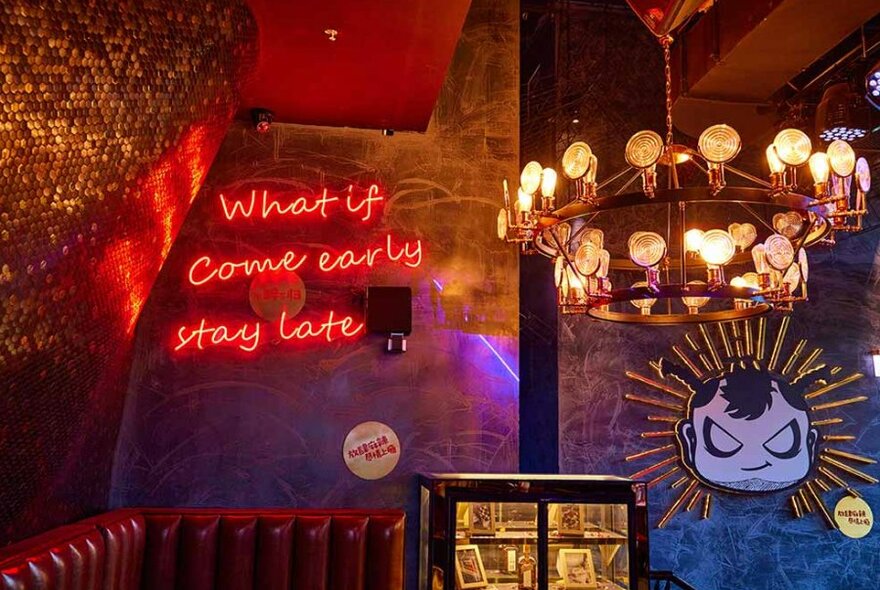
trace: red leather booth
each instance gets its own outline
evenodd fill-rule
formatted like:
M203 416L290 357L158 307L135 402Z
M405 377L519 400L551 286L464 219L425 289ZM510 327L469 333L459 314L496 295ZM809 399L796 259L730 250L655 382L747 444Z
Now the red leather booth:
M59 528L0 550L0 590L402 590L404 582L404 513L398 511L245 509L122 509Z

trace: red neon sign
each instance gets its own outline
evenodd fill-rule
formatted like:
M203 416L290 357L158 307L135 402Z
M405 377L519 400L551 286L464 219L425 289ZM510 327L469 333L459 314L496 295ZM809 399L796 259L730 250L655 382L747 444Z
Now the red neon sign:
M188 274L189 282L197 287L214 279L225 281L239 275L249 276L266 271L277 271L282 269L293 272L299 269L306 261L307 255L298 256L292 251L288 251L280 258L274 261L272 258L254 259L239 261L227 261L216 265L210 256L203 256L196 260L191 266Z
M298 216L319 211L322 218L328 218L327 206L341 201L340 196L328 196L328 191L325 187L320 196L300 196L283 204L266 190L262 191L262 197L258 199L256 190L252 190L249 199L229 202L223 194L219 195L223 213L227 220L232 221L237 217L248 219L255 217L259 217L265 220L273 216L281 217L290 216ZM365 222L371 219L374 211L374 204L384 200L384 196L379 195L379 187L374 184L369 187L365 196L359 199L355 197L353 185L349 186L344 203L346 210L351 213L358 214L363 211L360 219Z
M236 328L220 324L214 327L209 327L206 319L202 318L197 327L181 326L177 332L178 342L174 348L175 352L188 347L194 347L200 350L204 350L206 346L234 346L246 352L251 352L255 351L260 342L260 322L245 323Z
M404 242L403 246L397 246L396 251L392 241L392 236L388 233L385 245L369 249L358 257L353 250L345 250L334 258L329 252L323 252L319 258L319 268L324 272L330 272L337 269L345 269L357 266L364 266L373 267L377 257L381 254L385 255L390 262L397 262L403 259L402 264L411 268L420 266L422 259L422 241L417 239L415 243Z
M267 271L276 271L283 270L293 272L301 268L308 258L307 254L299 255L290 250L279 258L264 258L217 262L210 256L206 255L199 258L191 265L188 274L188 281L195 286L201 286L213 280L226 281L236 277L250 276ZM383 258L392 263L398 263L411 268L420 267L423 257L423 253L421 239L414 242L405 241L401 244L395 244L391 234L386 234L385 245L369 248L357 254L354 249L347 249L338 254L325 251L318 256L318 266L320 270L327 273L337 270L343 270L354 267L364 266L372 268L378 260Z
M198 324L191 326L179 326L174 350L178 351L189 348L204 350L209 347L233 347L249 353L256 351L261 342L262 330L262 322L245 322L236 326L221 324L212 325L207 318L201 318ZM292 325L286 313L282 312L278 330L279 337L284 340L307 340L322 339L329 343L344 338L350 339L364 331L364 322L358 322L351 316L338 316L331 310L324 320L306 320Z
M350 316L344 316L338 320L334 320L334 312L330 311L326 320L319 325L307 319L294 327L288 329L286 311L283 311L281 317L279 327L279 334L282 339L287 340L295 339L301 340L324 337L328 343L342 337L350 338L355 336L364 329L364 323L355 324L355 320Z
M301 253L289 249L280 256L242 259L225 259L221 256L203 255L189 266L187 277L191 285L201 286L214 281L221 282L273 272L296 272L306 264L310 256L315 255L317 269L325 274L360 267L372 268L382 261L411 268L419 268L423 259L422 240L406 241L395 240L389 232L381 245L336 251L328 247L312 247L312 251ZM274 341L334 341L353 338L365 332L365 323L350 316L331 311L322 319L305 319L295 323L288 314L292 308L286 307L277 323L267 324L258 320L235 323L219 323L202 316L196 324L178 326L173 351L192 350L205 350L209 348L236 348L245 353L254 353L259 348L269 325L274 326ZM366 222L372 219L384 197L375 183L364 191L351 186L343 194L331 195L326 188L318 194L284 200L271 195L268 190L252 190L249 199L228 200L223 194L219 195L223 216L230 222L237 219L266 220L272 218L294 218L315 213L326 219L335 212L349 213ZM291 299L301 301L304 293L289 290ZM278 299L279 295L264 294L264 298Z

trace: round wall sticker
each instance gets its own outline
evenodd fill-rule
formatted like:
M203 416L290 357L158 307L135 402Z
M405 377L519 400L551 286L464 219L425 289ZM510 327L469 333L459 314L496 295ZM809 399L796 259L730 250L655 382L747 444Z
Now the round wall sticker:
M295 272L262 272L252 280L249 291L249 301L254 312L260 317L269 321L274 321L280 319L282 311L287 311L287 318L292 318L300 312L304 305L306 297L306 289L303 281Z
M837 504L834 510L834 518L841 532L846 536L857 539L865 536L871 531L873 524L873 516L871 508L862 498L850 496L844 496Z
M401 451L399 439L396 434L388 425L374 421L368 421L357 425L348 433L343 444L343 458L349 470L357 476L366 480L376 480L386 476L393 471L399 460Z

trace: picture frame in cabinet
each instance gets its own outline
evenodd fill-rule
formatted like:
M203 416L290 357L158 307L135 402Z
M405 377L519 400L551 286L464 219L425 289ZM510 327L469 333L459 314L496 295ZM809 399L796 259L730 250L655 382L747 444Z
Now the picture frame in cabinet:
M560 549L557 564L557 570L562 579L560 585L566 590L595 590L598 585L593 561L592 550L588 549Z
M462 590L485 588L489 585L485 569L482 560L479 547L476 545L460 545L455 547L455 568L457 587Z

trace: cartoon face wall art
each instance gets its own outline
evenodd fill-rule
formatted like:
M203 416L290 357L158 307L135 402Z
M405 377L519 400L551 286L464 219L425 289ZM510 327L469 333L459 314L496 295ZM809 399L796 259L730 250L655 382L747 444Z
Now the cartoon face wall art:
M640 434L647 447L624 456L627 463L640 464L629 477L647 482L648 489L672 488L674 495L656 526L663 529L674 516L695 511L703 520L711 517L713 502L726 495L733 499L746 495L773 495L783 497L797 519L809 514L821 516L829 527L837 527L825 501L834 501L841 492L858 498L857 483L876 484L878 479L862 469L878 461L858 453L856 434L851 431L851 405L868 401L868 395L847 394L847 387L864 376L858 372L848 373L822 362L822 348L809 349L805 339L786 347L790 316L785 316L773 336L765 317L728 323L700 324L697 332L684 334L684 343L671 345L671 353L647 362L655 376L626 370L626 376L639 386L624 395L627 400L649 410L643 416L648 425Z
M721 376L701 381L678 365L662 358L660 365L662 373L679 379L694 392L689 401L687 417L677 424L676 435L684 463L694 476L713 487L736 492L762 492L775 491L796 486L806 479L816 458L818 431L810 425L808 406L803 396L806 387L829 377L827 368L807 374L794 383L761 367L758 363L735 365Z

